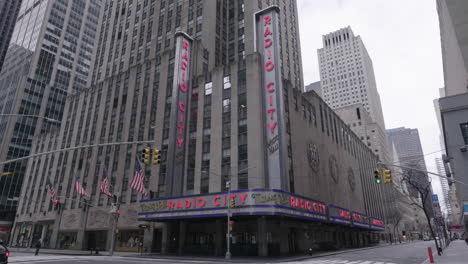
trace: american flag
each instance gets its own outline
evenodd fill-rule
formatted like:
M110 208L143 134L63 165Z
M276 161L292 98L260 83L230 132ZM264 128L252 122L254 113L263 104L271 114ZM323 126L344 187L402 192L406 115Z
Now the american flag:
M145 196L147 195L147 192L144 186L144 176L139 160L137 159L135 163L135 173L130 185L132 189L134 189L141 193Z
M104 167L103 172L103 176L101 182L101 187L100 185L101 192L105 194L105 195L109 197L113 197L113 196L109 191L109 181L107 175L106 169Z
M51 199L52 200L54 200L56 196L57 193L56 192L54 187L51 182L49 178L47 176L47 187L48 187Z
M75 185L75 190L78 194L83 195L89 198L91 198L90 196L85 190L82 186L79 180L79 179L78 175L76 178Z

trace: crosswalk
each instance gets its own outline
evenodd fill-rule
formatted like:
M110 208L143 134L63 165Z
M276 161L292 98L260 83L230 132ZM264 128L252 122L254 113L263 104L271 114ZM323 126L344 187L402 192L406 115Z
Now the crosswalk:
M391 262L376 261L364 260L354 260L334 259L310 259L310 260L291 262L287 262L293 264L395 264L397 263Z
M31 255L24 255L14 256L14 255L9 257L9 263L48 263L60 261L75 260L91 259L89 258L91 257L81 256L72 256L54 255L50 255L45 254L37 256Z

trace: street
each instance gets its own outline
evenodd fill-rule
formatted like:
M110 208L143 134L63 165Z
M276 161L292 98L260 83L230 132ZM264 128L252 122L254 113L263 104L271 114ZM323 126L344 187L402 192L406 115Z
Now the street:
M245 258L241 259L233 257L232 262L239 263L286 263L309 264L330 264L334 263L349 264L421 264L427 257L427 247L432 246L435 253L433 240L425 242L418 242L374 248L361 249L329 256L308 258L304 259L300 256L281 258L277 259ZM62 255L42 254L35 256L30 253L20 253L12 252L10 259L10 263L52 263L61 264L90 263L108 264L113 263L210 263L221 263L222 259L202 257L183 257L181 258L156 256L152 258L125 257L117 256L80 256Z

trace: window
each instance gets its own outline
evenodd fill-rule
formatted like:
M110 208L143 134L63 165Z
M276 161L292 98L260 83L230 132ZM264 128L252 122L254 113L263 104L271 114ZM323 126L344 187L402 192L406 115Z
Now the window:
M223 102L223 113L226 113L231 111L231 99L224 99Z
M459 125L461 129L462 135L465 145L468 145L468 123L463 123Z
M205 86L205 95L211 95L212 93L212 82L208 82L210 83L206 83Z

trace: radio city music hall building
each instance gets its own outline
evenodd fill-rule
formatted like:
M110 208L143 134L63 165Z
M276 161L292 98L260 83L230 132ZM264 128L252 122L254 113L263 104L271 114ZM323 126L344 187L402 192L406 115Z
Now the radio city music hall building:
M97 148L38 157L29 161L19 209L13 232L13 242L31 243L36 239L49 236L50 247L62 247L63 238L68 237L67 248L85 249L95 242L102 248L110 247L110 206L112 201L99 192L99 182L104 167L109 171L111 192L119 196L121 214L117 226L116 250L131 251L130 240L143 241L143 245L149 252L221 255L226 251L227 207L234 200L231 248L234 255L269 255L299 252L309 247L328 243L344 248L374 243L384 227L382 201L372 176L378 159L315 93L303 93L296 1L240 1L168 1L169 6L156 6L160 16L172 9L177 12L175 27L186 33L172 31L164 37L161 46L149 46L148 57L134 58L135 67L126 59L121 70L118 66L114 75L112 66L96 63L92 87L67 99L63 124L59 130L34 138L33 154L49 150L55 145L74 146L99 142L154 140L155 144ZM44 175L50 175L60 197L77 198L75 193L67 191L73 183L76 170L81 175L84 188L90 192L93 206L84 212L81 203L64 199L63 211L52 210L45 188ZM161 165L145 165L145 187L152 193L146 197L128 187L134 172L135 159L147 145L161 149ZM117 10L122 10L122 4L104 7L111 29L120 18L113 17ZM98 48L98 58L112 56L108 41L103 41ZM33 174L42 179L30 183ZM228 193L227 180L231 187Z

